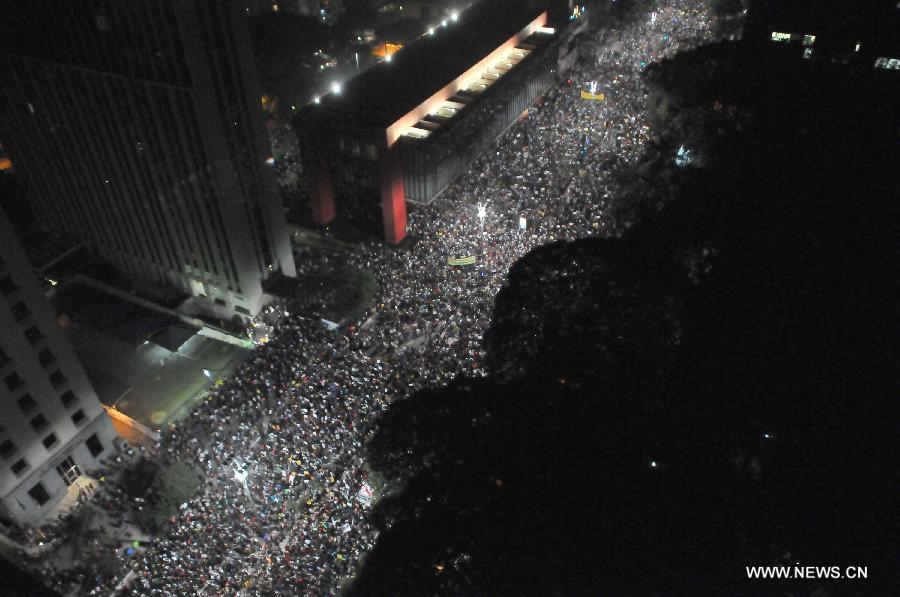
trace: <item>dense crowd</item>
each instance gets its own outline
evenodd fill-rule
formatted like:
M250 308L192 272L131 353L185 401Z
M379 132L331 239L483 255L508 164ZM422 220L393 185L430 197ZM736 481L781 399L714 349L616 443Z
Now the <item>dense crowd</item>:
M163 459L192 462L205 476L205 488L170 520L169 531L137 560L129 586L133 595L246 594L333 594L376 539L365 519L372 492L361 450L374 416L392 401L426 387L440 386L458 375L483 375L482 336L489 324L494 300L512 263L540 244L592 235L619 236L631 223L615 214L622 177L640 158L652 133L646 118L647 91L640 73L647 65L713 36L704 3L670 0L662 8L626 23L598 22L583 45L594 49L553 90L429 207L411 207L409 228L419 241L401 252L377 243L363 244L348 260L377 275L377 304L359 321L333 330L317 321L292 314L280 320L272 340L209 397L188 420L169 429L158 447ZM473 265L450 266L449 258L475 257ZM583 100L579 91L594 89L604 100Z

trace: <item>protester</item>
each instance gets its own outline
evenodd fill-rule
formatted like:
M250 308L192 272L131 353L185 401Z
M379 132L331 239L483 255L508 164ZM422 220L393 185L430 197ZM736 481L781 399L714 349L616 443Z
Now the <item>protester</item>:
M272 340L211 394L189 419L169 428L157 448L163 461L188 461L206 476L205 488L170 520L169 530L137 560L129 589L133 595L234 595L244 589L250 594L333 594L376 539L366 519L371 491L361 450L375 416L392 401L427 387L441 387L456 376L483 376L482 337L489 324L495 297L513 263L534 247L557 240L621 235L631 222L615 215L624 173L641 158L652 132L646 118L648 92L640 73L649 64L713 38L704 2L672 1L626 26L604 21L592 35L597 54L585 60L536 106L430 206L410 208L409 227L419 242L400 252L375 242L365 243L350 258L351 264L374 272L378 283L376 304L357 322L334 329L292 313L276 324ZM329 267L302 254L297 261L302 268ZM579 91L593 88L604 100L582 100ZM475 257L473 265L450 266L449 258ZM476 206L485 206L483 223Z

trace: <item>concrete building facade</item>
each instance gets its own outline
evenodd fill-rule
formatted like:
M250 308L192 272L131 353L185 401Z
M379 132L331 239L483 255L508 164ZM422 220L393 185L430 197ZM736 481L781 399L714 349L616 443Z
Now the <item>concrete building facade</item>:
M22 528L37 524L62 498L83 472L100 466L100 461L113 453L115 432L63 331L58 327L53 310L5 215L0 211L0 529L14 524Z
M226 314L254 315L267 300L262 283L271 276L296 275L283 208L269 161L269 145L261 114L261 100L244 12L239 3L222 0L147 0L113 3L97 0L75 3L38 0L6 6L0 25L0 131L33 199L41 223L78 241L88 241L103 257L137 282L177 289Z

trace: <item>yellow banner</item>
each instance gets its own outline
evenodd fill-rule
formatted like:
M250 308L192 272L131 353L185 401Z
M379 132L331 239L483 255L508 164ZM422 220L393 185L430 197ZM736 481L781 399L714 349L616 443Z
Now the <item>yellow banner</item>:
M457 266L474 265L476 261L476 256L467 256L469 257L452 258L448 259L448 264L452 266Z
M594 100L601 100L599 101L605 100L605 94L601 93L595 94L582 90L581 89L580 93L581 99Z

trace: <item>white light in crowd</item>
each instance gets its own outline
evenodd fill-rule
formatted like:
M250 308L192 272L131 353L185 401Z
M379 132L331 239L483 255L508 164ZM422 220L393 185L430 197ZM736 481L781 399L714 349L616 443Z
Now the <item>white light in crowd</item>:
M441 23L442 26L445 27L446 27L448 23L446 19L443 19Z
M767 433L764 433L763 436L765 439L769 439L770 437L771 436Z
M458 16L459 18L458 12L456 12L454 11L451 15L451 20L454 22L458 21Z
M335 82L331 84L331 89L333 93L338 94L341 92L341 87L340 83L336 82Z
M385 58L385 59L387 62L391 62L392 58L393 57L389 54L387 54Z
M242 483L246 481L247 476L247 472L245 470L237 469L239 470L235 470L234 475L235 479Z
M434 35L435 31L436 30L433 27L428 30L429 35Z
M651 467L657 467L657 462L655 461L651 461L650 464Z
M313 101L314 101L315 104L319 104L320 103L320 99L319 97L315 97Z
M265 161L266 164L272 166L276 163L275 162L274 157L268 157Z
M486 216L486 207L483 205L479 204L478 207L478 217L483 220Z

